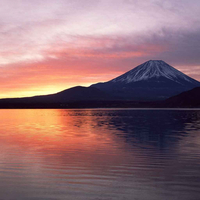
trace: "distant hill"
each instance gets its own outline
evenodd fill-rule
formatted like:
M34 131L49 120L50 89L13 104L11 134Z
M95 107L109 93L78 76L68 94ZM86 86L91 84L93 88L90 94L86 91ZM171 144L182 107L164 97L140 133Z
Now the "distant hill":
M164 101L162 105L165 107L180 107L191 108L200 107L200 87L198 87L193 89L182 93L178 95L172 97Z
M114 79L107 82L94 84L90 87L94 87L106 92L113 96L117 99L131 100L138 101L152 101L163 100L180 93L191 89L200 86L200 82L195 80L181 72L161 60L151 60L142 64L120 76Z
M110 95L96 88L88 87L77 86L72 88L59 92L55 94L39 96L29 97L20 98L16 98L0 99L0 108L12 108L17 107L21 108L32 107L62 107L63 104L75 102L96 101L102 101L109 100L111 99Z
M77 86L51 95L43 96L43 98L47 98L51 100L50 101L63 103L65 102L80 101L97 100L108 100L111 98L110 95L105 92L100 90L101 89L96 88L79 86Z

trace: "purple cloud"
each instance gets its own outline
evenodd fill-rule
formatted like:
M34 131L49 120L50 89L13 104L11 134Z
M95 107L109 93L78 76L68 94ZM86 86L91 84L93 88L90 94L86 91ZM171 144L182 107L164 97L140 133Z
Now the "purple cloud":
M88 72L83 76L98 77L102 77L106 70L114 74L124 72L149 59L162 59L181 70L200 80L200 71L196 69L200 66L200 49L199 45L200 35L200 2L196 0L187 1L185 0L148 0L144 1L134 0L97 0L99 1L87 0L82 1L78 0L34 0L30 1L14 0L0 0L0 66L6 70L9 78L10 69L15 69L16 72L22 73L19 66L23 65L40 70L37 66L47 62L53 74L57 70L73 68L75 71L81 68ZM58 75L65 77L66 75L58 73ZM197 70L195 75L192 70ZM62 65L58 69L58 64ZM51 65L52 62L57 64Z

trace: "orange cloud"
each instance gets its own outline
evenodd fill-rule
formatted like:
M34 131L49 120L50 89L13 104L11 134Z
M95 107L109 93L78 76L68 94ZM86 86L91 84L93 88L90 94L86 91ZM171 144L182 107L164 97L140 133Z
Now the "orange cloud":
M152 58L152 56L166 50L167 46L156 45L151 43L147 44L134 45L122 38L113 39L107 38L101 38L97 39L89 38L78 38L75 44L63 45L58 44L43 52L44 60L34 61L23 61L16 63L2 66L0 69L0 79L1 89L0 98L13 97L31 96L54 93L78 85L88 86L93 83L111 80L113 78L135 67L145 61Z
M26 64L17 64L10 66L0 68L0 79L1 89L0 98L15 97L30 96L46 94L55 93L62 90L78 85L84 85L86 86L96 82L104 80L104 81L108 80L113 77L109 70L100 70L99 66L94 67L92 63L88 62L84 62L84 60L80 60L68 61L59 59L59 60L50 59L45 61L36 63Z

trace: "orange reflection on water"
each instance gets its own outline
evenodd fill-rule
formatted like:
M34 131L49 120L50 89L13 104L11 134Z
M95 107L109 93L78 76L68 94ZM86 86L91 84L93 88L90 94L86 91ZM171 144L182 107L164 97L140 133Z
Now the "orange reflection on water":
M154 115L148 112L131 112L107 110L44 110L0 110L0 118L1 122L0 131L0 191L2 199L7 199L8 195L13 194L21 199L22 194L28 197L40 196L36 199L50 199L56 194L57 199L88 199L88 193L93 200L96 195L101 198L103 194L107 194L104 199L108 199L112 196L115 199L132 199L136 193L139 199L148 199L156 194L158 199L162 199L163 194L170 196L172 192L178 197L183 194L180 199L189 199L186 195L190 196L190 186L194 184L194 196L199 190L199 182L197 181L199 172L198 161L199 152L197 149L198 145L194 140L198 136L199 127L198 123L199 116L193 123L190 116L186 121L179 120L178 126L173 127L173 137L178 139L175 148L169 145L166 151L161 151L148 143L142 143L142 138L133 134L133 131L139 132L143 138L152 141L149 132L158 128L156 119L160 117L163 119L159 112L154 111ZM162 113L165 117L164 129L158 130L169 131L169 124L173 123L175 114L169 115L168 111L163 111ZM184 132L186 124L193 131L188 131L187 137L180 137L179 133ZM184 186L178 195L169 185L181 188L184 183ZM150 116L153 118L152 123L144 123ZM197 124L197 130L194 132L194 124ZM148 129L153 123L156 127ZM138 138L141 143L135 142ZM167 138L163 139L163 144ZM167 185L167 190L163 190ZM188 190L184 189L188 186Z
M118 138L110 133L106 128L106 126L102 126L100 118L92 116L90 110L81 111L75 110L1 110L0 118L1 122L0 134L1 152L5 152L6 156L10 151L9 155L4 159L13 159L13 156L25 160L21 162L27 162L34 163L42 162L46 163L47 159L53 164L59 165L63 165L71 163L81 163L81 165L87 165L102 164L115 162L120 163L119 156L116 160L114 155L118 156L124 152L120 150L119 146L123 147L123 143L119 142ZM4 157L2 153L0 157ZM39 162L38 159L42 159Z

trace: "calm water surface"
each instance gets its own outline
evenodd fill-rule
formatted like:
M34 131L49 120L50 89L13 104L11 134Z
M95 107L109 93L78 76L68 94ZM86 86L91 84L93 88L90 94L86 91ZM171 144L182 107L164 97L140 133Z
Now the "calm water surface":
M92 110L50 110L0 110L0 199L5 200L73 200L200 200L200 110L114 110L110 109Z

